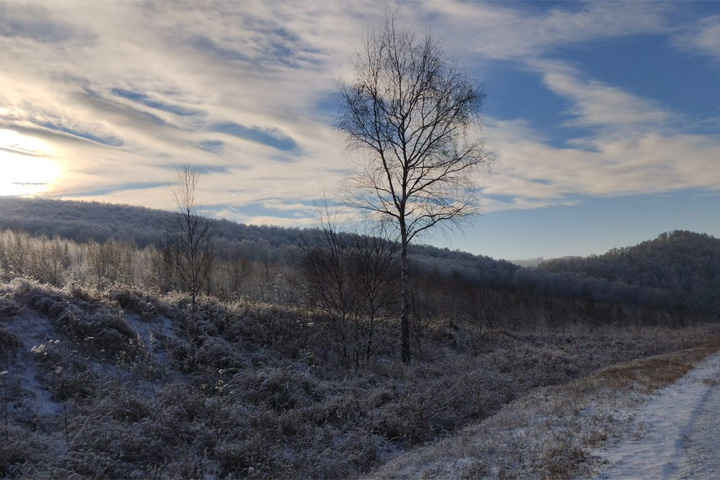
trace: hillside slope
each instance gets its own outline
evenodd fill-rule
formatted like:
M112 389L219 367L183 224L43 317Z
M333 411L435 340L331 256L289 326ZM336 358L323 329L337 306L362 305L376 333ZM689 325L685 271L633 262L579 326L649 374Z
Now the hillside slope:
M585 275L611 283L656 289L650 296L638 300L666 307L698 310L707 312L720 313L720 240L709 235L683 231L674 231L662 234L653 240L643 242L635 246L610 250L604 255L581 258L569 258L554 260L539 265L541 271L553 273L570 272Z
M457 292L465 288L488 287L550 297L572 298L596 302L642 306L682 312L691 311L720 316L720 240L708 235L676 230L632 247L614 249L600 256L562 258L545 262L534 268L524 268L506 261L469 253L421 245L412 245L413 267L418 273L415 278L430 285L446 285L450 292ZM58 236L80 242L112 239L129 241L141 247L159 244L174 213L138 207L97 203L9 198L0 198L0 230L11 228L49 237ZM303 253L303 245L317 244L321 238L319 230L245 225L224 220L212 220L216 253L221 260L234 261L241 257L264 265L270 262L292 269L297 268Z
M102 242L110 239L130 241L141 247L159 244L175 213L159 210L132 206L101 203L0 197L0 230L9 229L25 231L34 235L57 236L79 242L91 240ZM223 259L233 259L240 252L247 258L254 260L273 259L293 264L301 257L300 245L317 243L321 233L316 229L304 229L246 225L225 220L212 220L212 226L215 237L215 251ZM446 277L457 275L464 279L479 283L497 285L509 285L518 266L506 261L423 245L413 245L411 249L418 269L432 271Z

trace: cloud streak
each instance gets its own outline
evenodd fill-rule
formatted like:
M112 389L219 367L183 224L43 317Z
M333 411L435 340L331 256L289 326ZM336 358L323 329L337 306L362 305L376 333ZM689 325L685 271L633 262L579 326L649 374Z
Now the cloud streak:
M557 62L536 61L530 60L528 64L538 70L548 88L556 94L569 100L573 105L568 114L572 115L572 119L568 122L575 126L590 127L626 128L630 125L650 124L656 125L672 120L672 114L653 102L636 96L615 87L610 86L598 81L582 79L581 74L568 65Z
M257 127L249 127L231 122L223 122L211 126L210 130L215 132L228 134L277 149L283 151L293 151L297 146L297 142L276 128L265 129Z
M207 112L200 110L174 105L170 103L166 103L161 100L155 99L148 95L119 88L113 88L111 92L115 95L146 106L150 108L160 110L184 117L189 116L203 116L207 115Z
M715 15L701 19L693 25L685 32L676 37L675 41L678 46L692 52L709 56L717 62L720 62L720 15Z

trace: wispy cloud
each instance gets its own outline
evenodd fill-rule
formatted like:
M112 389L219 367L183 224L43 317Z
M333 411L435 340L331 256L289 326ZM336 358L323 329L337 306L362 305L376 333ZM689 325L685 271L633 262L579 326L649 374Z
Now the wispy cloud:
M65 42L79 35L84 36L83 31L74 27L70 24L52 18L51 10L39 6L9 2L0 4L0 36L8 38L18 37L42 43L60 43Z
M720 150L720 140L706 136L683 134L665 135L649 132L631 132L609 136L599 135L585 141L587 148L557 149L527 137L523 125L504 122L488 126L488 136L497 144L500 155L500 163L494 175L485 181L483 192L491 201L485 203L485 211L564 205L578 196L619 196L644 193L659 193L695 188L720 189L720 166L717 161Z
M38 128L46 130L52 133L58 133L108 146L121 146L124 142L122 136L108 122L95 120L87 116L81 116L71 109L59 106L47 105L40 99L26 98L18 100L0 94L0 101L4 102L5 107L0 110L0 125L6 128L23 127Z
M595 80L582 78L582 74L570 66L559 62L553 62L529 60L530 65L537 68L547 87L559 96L564 97L572 102L572 107L568 114L573 116L568 122L576 126L597 127L626 128L630 125L651 124L657 125L672 119L673 115L654 102L629 93L619 88L611 86Z
M203 140L193 144L196 147L204 151L218 155L223 153L225 144L223 141L217 140Z
M683 32L675 37L675 41L677 45L692 53L707 55L713 58L715 61L720 62L720 15L715 15L701 19Z
M459 0L435 0L425 4L425 10L433 16L433 24L439 26L443 32L454 32L451 42L458 51L474 52L493 59L514 59L533 58L550 53L556 49L579 45L588 42L640 34L667 32L672 28L667 14L669 7L659 2L574 2L551 7L541 4L537 8L522 9L520 4L512 2L466 2Z
M147 94L127 90L120 88L113 88L111 92L115 95L149 107L153 109L161 110L167 112L180 116L204 116L208 114L205 111L176 105L154 98Z
M70 198L77 197L87 198L88 197L98 197L103 196L103 197L116 192L121 192L132 191L136 193L141 193L138 191L162 188L167 188L168 183L154 182L132 182L130 183L120 184L108 186L102 189L75 193L66 196Z
M265 129L257 127L248 127L232 122L223 122L211 126L209 130L234 136L271 147L283 151L290 151L296 148L297 144L294 140L276 128L269 128Z

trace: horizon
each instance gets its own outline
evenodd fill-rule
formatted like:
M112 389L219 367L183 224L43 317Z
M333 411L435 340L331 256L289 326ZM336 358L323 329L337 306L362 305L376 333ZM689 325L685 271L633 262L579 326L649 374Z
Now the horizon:
M484 86L483 137L499 159L491 174L478 179L483 214L461 232L432 232L418 242L508 260L601 254L613 248L634 245L675 229L720 236L720 163L720 4L711 2L375 2L260 2L189 4L122 2L0 2L0 61L6 66L0 77L0 195L103 202L175 210L166 188L178 166L189 162L204 170L198 197L210 217L254 225L313 227L316 205L324 196L337 201L347 168L341 135L333 129L335 80L349 77L353 49L361 46L367 32L379 27L385 8L396 9L399 23L420 33L429 30L467 73Z
M575 255L571 254L549 257L537 256L539 257L516 258L493 257L493 256L481 253L475 253L447 246L440 246L424 242L416 242L415 245L423 247L430 247L442 249L446 248L452 251L462 253L469 253L475 255L487 257L497 261L505 261L519 265L524 267L528 266L532 267L544 261L567 258L586 258L592 256L600 256L607 253L611 250L621 248L634 247L641 243L658 239L662 235L672 233L676 231L681 231L699 235L707 235L717 240L719 237L706 232L683 229L673 229L658 232L634 243L613 245L603 251L596 252L585 255ZM5 196L4 198L16 199L21 201L26 200L40 200L65 203L67 202L85 204L96 204L106 206L139 208L159 211L171 214L178 210L167 210L144 206L112 203L95 200L67 200L51 199L40 197L26 198L28 197L15 197ZM226 221L251 227L264 228L296 229L301 230L321 228L318 226L300 226L260 225L251 225L225 218L205 217L218 221ZM202 210L198 214L203 217Z

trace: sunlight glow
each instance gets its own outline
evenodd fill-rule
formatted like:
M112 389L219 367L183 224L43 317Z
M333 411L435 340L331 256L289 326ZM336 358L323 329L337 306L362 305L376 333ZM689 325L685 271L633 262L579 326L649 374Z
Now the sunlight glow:
M34 138L19 134L13 130L0 130L0 196L33 196L49 191L53 183L58 177L60 168L57 163L47 157L53 155L53 149L46 144Z

